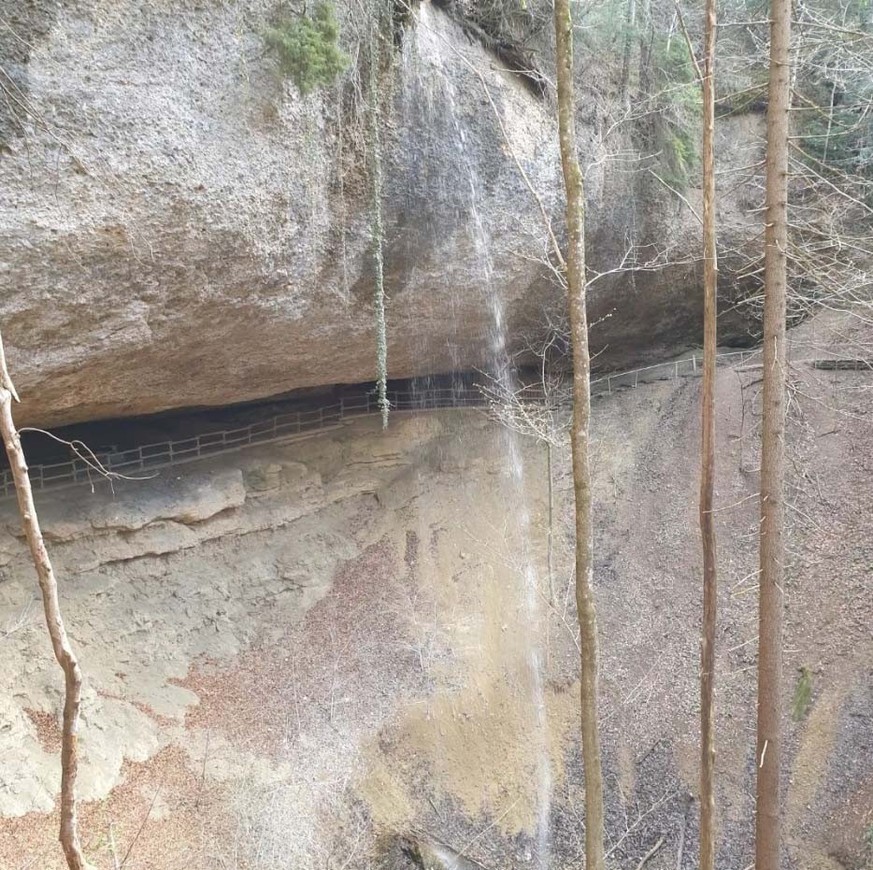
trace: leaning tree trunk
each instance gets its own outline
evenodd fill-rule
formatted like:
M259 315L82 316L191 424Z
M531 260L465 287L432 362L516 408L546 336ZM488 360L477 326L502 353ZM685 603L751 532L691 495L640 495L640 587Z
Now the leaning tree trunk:
M701 409L701 460L699 512L703 560L703 618L701 642L701 682L700 870L713 870L715 862L714 731L714 690L717 595L716 540L713 511L713 497L715 466L715 438L714 405L717 335L717 272L714 149L714 73L716 18L716 0L705 0L704 53L702 76L703 100L703 201L704 281L704 362Z
M568 241L566 265L573 360L573 417L571 433L576 523L576 596L581 635L581 729L585 784L585 834L586 870L604 870L604 844L603 792L597 698L598 670L598 643L596 614L593 590L593 541L591 507L591 477L589 457L590 371L586 301L584 236L584 183L577 157L574 114L573 39L569 0L554 0L554 17L556 40L558 115L561 158L566 192L566 217Z
M756 870L778 870L780 863L780 793L782 626L784 559L783 525L784 451L785 426L787 250L788 237L787 218L790 83L789 60L791 0L771 0L771 33L766 175L765 276L760 536L758 702L757 715L757 761Z
M78 834L75 788L78 765L77 741L82 682L82 674L65 629L59 603L57 583L40 528L28 471L19 435L12 416L12 402L18 398L7 369L0 336L0 429L14 479L20 513L27 542L37 575L43 603L46 624L55 656L64 673L65 697L63 713L61 759L61 802L59 839L70 870L89 870L90 866L84 859Z

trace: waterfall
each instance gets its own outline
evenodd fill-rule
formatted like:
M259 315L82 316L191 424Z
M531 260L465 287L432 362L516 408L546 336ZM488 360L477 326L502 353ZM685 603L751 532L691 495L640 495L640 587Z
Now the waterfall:
M549 826L552 783L543 675L542 622L538 575L533 552L529 497L520 440L524 436L503 426L500 434L512 496L508 503L507 536L518 544L518 594L527 627L519 641L524 643L527 673L524 677L533 724L534 743L530 748L535 757L536 797L536 818L534 866L545 869L549 866ZM484 289L482 303L488 312L489 325L487 354L489 373L508 394L517 388L515 371L508 347L506 315L502 288L496 283L491 239L482 217L483 185L467 136L448 62L463 63L460 58L443 61L446 50L434 52L435 60L425 71L408 60L405 75L417 78L416 89L419 98L433 99L439 106L448 108L447 130L451 146L456 150L458 171L467 184L466 201L461 205L470 216L471 238L479 279L476 283ZM418 7L418 26L432 31L438 40L440 26L430 5L425 2ZM449 314L452 323L458 323L454 304ZM470 287L462 287L458 291L469 295Z

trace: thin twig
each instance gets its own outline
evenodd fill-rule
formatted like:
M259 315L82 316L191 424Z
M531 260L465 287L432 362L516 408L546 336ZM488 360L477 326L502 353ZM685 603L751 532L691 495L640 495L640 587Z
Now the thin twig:
M677 862L676 866L677 870L682 870L684 851L685 838L688 814L691 804L691 800L688 800L686 804L686 808L682 818L682 822L680 830L677 852Z
M680 4L675 1L675 7L681 31L684 37L688 50L691 59L695 70L696 77L699 83L702 83L704 76L694 50L690 35L686 25Z
M675 790L667 793L654 803L643 813L639 815L632 825L630 825L624 833L605 853L605 857L608 858L616 852L622 844L642 823L645 819L667 802L675 797L677 793Z
M108 832L110 852L112 858L114 870L121 870L121 866L119 863L116 848L114 833L113 822L109 822Z
M163 781L158 786L152 798L147 811L136 833L121 862L121 868L124 867L131 853L144 829L153 809L155 803L162 789Z
M641 870L645 865L661 848L665 842L664 836L661 836L654 846L641 858L637 865L636 870Z
M195 800L195 808L199 807L201 797L205 781L210 742L211 731L207 728L200 782L198 788L197 796Z
M157 472L153 474L139 476L125 475L119 472L109 470L103 465L88 445L78 439L70 440L63 439L49 431L35 427L22 427L18 432L30 432L43 435L69 448L77 458L84 462L90 469L109 480L143 481L152 479L158 476Z

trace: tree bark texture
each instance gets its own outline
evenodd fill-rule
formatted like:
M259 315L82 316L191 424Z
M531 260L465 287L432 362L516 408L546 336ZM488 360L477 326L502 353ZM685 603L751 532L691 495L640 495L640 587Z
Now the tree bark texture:
M566 193L566 216L568 243L566 265L573 360L573 416L571 436L575 504L576 548L576 597L581 636L581 729L585 790L585 838L586 870L603 870L605 863L602 767L598 717L598 642L596 613L593 589L593 538L591 508L591 475L589 454L590 398L590 361L586 305L584 233L584 182L577 156L574 113L573 34L569 0L554 0L556 42L558 118L561 159Z
M699 510L703 563L703 609L700 683L701 687L700 850L700 870L713 870L715 862L715 829L714 763L715 759L714 710L715 645L717 608L717 555L713 508L715 465L715 430L714 413L717 339L717 268L714 155L714 122L715 104L714 71L716 24L716 0L705 0L704 51L702 74L703 104L703 160L704 326L704 349L701 409L701 440Z
M780 863L780 792L782 629L784 561L784 459L786 370L787 220L790 78L789 56L791 0L771 0L771 30L766 172L765 278L760 532L759 631L757 731L756 870L778 870Z

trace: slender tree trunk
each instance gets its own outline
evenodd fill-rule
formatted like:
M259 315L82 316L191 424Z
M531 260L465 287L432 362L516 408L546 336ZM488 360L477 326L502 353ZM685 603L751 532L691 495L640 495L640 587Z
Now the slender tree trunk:
M766 176L765 276L761 485L757 747L756 870L778 870L780 863L780 793L782 626L784 559L783 527L786 343L788 149L790 92L789 59L791 0L771 0L771 34Z
M0 340L0 429L15 483L19 507L27 542L36 571L43 603L45 619L55 656L64 673L65 691L62 731L61 764L61 803L59 839L70 870L90 870L84 858L78 836L75 788L78 765L77 741L82 682L81 670L66 633L59 602L57 584L50 559L44 543L35 506L27 467L18 432L13 421L12 403L17 397L6 367L1 337Z
M548 550L548 572L549 594L549 603L554 605L555 601L554 572L554 547L553 543L554 513L553 446L551 440L546 440L547 458L548 494L548 536L547 540Z
M655 90L653 79L652 46L654 38L652 23L652 0L639 0L639 5L635 9L636 23L639 45L638 87L639 97L641 101L649 100L653 95Z
M631 53L636 22L636 0L627 0L626 26L621 77L620 94L622 105L626 112L630 110L630 97L629 93Z
M701 812L700 843L700 870L713 870L715 862L714 731L714 690L717 593L716 538L712 509L715 468L715 438L714 405L717 337L717 269L714 156L714 74L716 19L716 0L705 0L704 51L702 77L703 99L703 160L704 324L704 360L701 411L701 461L699 511L703 558L703 618L701 644L701 753L700 790Z
M603 792L597 701L598 667L598 643L596 613L593 591L593 539L591 509L591 478L589 458L590 390L590 363L586 303L584 232L584 183L576 152L573 67L573 41L570 0L554 0L554 15L556 39L558 114L561 158L566 192L566 215L568 242L566 265L573 360L573 419L571 432L576 524L576 596L581 635L581 729L585 784L585 834L586 870L603 870L605 864L604 847Z
M380 106L379 71L382 59L381 47L383 35L384 4L378 4L375 13L375 19L370 23L369 68L369 97L371 168L371 238L374 274L374 315L376 331L377 371L377 393L383 428L388 426L390 407L387 395L388 355L384 271L384 234L382 205L383 177Z

